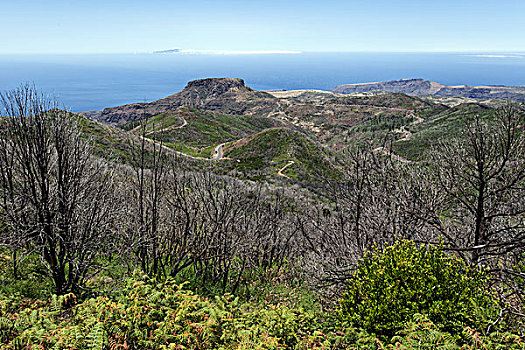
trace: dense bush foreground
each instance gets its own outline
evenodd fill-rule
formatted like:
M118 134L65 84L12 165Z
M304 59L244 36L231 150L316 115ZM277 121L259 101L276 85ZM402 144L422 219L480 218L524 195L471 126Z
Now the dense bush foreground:
M155 286L139 281L130 280L123 294L116 298L97 297L75 305L75 296L71 294L52 298L45 302L11 298L1 300L0 337L4 349L210 349L377 349L385 348L408 349L436 348L459 349L455 337L448 333L443 332L423 315L416 314L395 337L383 342L364 330L352 328L335 331L337 321L330 321L330 315L272 305L241 304L230 296L218 297L213 301L197 296L173 283L168 282ZM483 336L473 329L465 328L463 336L468 344L463 348L484 348L488 349L509 348L525 348L517 335L494 333L490 336Z
M23 298L16 294L4 295L0 301L0 341L6 349L276 349L525 349L525 345L519 336L509 333L505 320L498 319L497 302L491 301L486 277L483 271L472 272L462 261L445 254L440 247L417 247L409 241L401 241L381 251L377 249L365 255L349 284L339 311L319 312L313 306L306 309L263 300L244 302L228 294L210 299L196 295L171 279L160 283L139 275L129 278L121 291L112 297L102 296L79 302L74 294L54 295L45 301Z

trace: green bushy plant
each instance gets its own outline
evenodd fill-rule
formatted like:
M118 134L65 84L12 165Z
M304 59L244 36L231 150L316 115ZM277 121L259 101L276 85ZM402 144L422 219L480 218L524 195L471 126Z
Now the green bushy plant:
M444 252L442 245L437 246L427 245L418 246L413 242L404 240L382 249L376 247L365 254L356 271L349 281L347 290L341 302L341 314L344 321L351 325L362 328L384 339L388 339L395 335L416 314L426 315L440 330L452 334L460 334L468 326L481 330L487 326L491 315L494 316L494 299L490 294L488 286L488 276L486 272L468 265L463 261ZM489 319L476 317L480 308L489 314Z

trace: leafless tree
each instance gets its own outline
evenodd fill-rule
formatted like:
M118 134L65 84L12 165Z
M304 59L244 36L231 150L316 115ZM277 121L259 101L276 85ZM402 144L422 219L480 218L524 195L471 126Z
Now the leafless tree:
M366 149L355 149L346 153L340 161L340 175L325 179L325 187L318 198L314 198L299 207L296 223L302 232L306 272L312 276L319 290L330 294L339 292L355 269L364 252L374 245L387 245L397 239L404 238L418 241L435 239L436 228L429 223L428 216L434 208L442 208L443 197L434 184L424 181L426 174L419 165L413 162L409 163L381 153Z
M166 181L166 157L162 142L158 143L153 140L146 138L147 130L147 120L142 118L139 125L141 133L137 144L136 140L131 140L133 152L132 163L133 176L129 182L125 182L124 191L127 195L124 201L129 207L128 215L123 221L128 222L124 232L128 246L139 263L141 270L152 276L161 274L162 246L162 237L164 233L166 221L162 217L165 213L165 208L161 207L165 202L166 189L165 185Z
M469 259L474 263L483 263L488 259L525 246L525 224L523 220L525 211L525 135L520 126L520 115L511 106L499 111L493 124L485 122L479 117L466 127L463 137L454 142L445 143L433 152L431 165L436 175L435 180L440 189L447 194L448 199L447 206L441 214L442 220L443 234L455 250L469 254Z
M176 277L184 270L191 269L203 286L218 286L224 290L235 291L256 268L260 271L283 264L290 251L290 242L294 234L290 227L282 224L290 215L288 211L290 204L282 193L272 193L262 184L253 184L207 172L203 173L183 171L180 166L180 159L168 157L163 151L164 146L146 138L146 121L142 120L142 132L130 174L123 177L130 179L123 187L124 198L123 203L126 208L124 231L126 244L138 267L148 274L157 278Z
M512 295L523 298L525 273L516 269L519 265L523 265L525 250L525 146L524 117L510 104L496 113L495 120L490 122L478 116L466 127L462 137L453 142L444 143L434 150L428 170L433 174L431 178L438 189L446 195L446 199L439 211L434 213L433 223L451 249L473 263L489 266L499 280L513 286Z
M0 220L7 224L8 230L2 239L10 248L28 253L36 252L54 282L56 294L60 294L81 288L84 281L97 266L99 253L106 248L111 250L112 222L113 213L111 209L112 197L110 173L103 162L91 158L91 148L79 131L74 117L68 112L58 109L53 101L40 93L32 86L28 85L1 95L4 110L0 128Z
M389 180L397 178L393 173L397 168L391 160L365 150L358 150L347 153L340 162L341 174L337 177L325 177L325 187L321 194L321 198L312 198L298 213L296 222L302 233L305 245L304 255L310 256L308 270L324 284L340 284L346 280L355 267L365 250L370 248L372 244L385 242L393 239L398 229L396 217L396 206L392 201L395 184Z
M295 239L297 230L291 223L291 201L281 192L270 191L261 184L256 185L244 184L237 180L206 177L204 184L205 193L201 193L205 207L204 214L206 230L212 233L211 250L211 259L205 261L204 269L201 274L210 278L213 283L219 283L224 291L228 287L234 293L241 284L257 276L261 277L266 271L280 267L288 260L294 256Z

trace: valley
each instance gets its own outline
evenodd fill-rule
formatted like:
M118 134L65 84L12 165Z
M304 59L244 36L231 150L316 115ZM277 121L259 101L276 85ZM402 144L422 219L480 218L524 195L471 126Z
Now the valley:
M525 1L297 1L52 1L4 1L0 49L0 350L525 350L525 22Z
M474 100L470 98L454 97L454 103L442 103L436 95L445 85L415 79L381 83L355 84L338 87L332 91L308 90L286 91L282 90L256 91L245 85L242 79L212 78L192 81L181 92L150 103L138 103L109 108L99 112L79 113L118 133L124 133L133 138L142 138L159 145L168 152L186 159L191 169L198 169L203 162L215 172L248 179L275 182L289 181L306 184L316 178L316 170L321 166L334 176L339 172L338 155L352 149L364 147L402 162L421 160L431 145L454 137L460 133L463 124L476 114L489 115L493 109L503 104L502 100ZM424 98L415 95L430 94ZM210 165L209 160L220 161ZM286 173L282 171L292 165Z
M487 344L486 349L522 348L523 272L525 154L524 103L459 97L413 96L405 93L378 91L343 94L314 90L288 91L255 91L238 78L191 80L182 91L151 103L137 103L77 114L55 108L41 111L48 103L30 85L2 96L6 117L0 119L0 244L0 344L41 344L45 348L112 348L179 349L252 349L262 344L281 349L396 348L416 349L442 346L461 350L472 344ZM488 329L504 318L495 332L479 334L471 329Z

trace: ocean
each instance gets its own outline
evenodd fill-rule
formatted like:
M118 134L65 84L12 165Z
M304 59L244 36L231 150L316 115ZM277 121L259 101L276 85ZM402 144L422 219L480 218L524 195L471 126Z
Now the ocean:
M0 91L10 90L24 83L33 83L40 89L52 95L66 108L72 111L100 110L107 107L136 102L152 101L181 91L189 80L211 77L231 77L244 79L247 85L257 90L280 89L312 89L329 90L340 84L381 81L412 78L421 78L449 85L525 85L525 53L356 53L300 53L296 54L255 54L233 55L207 54L102 54L80 55L0 55Z

